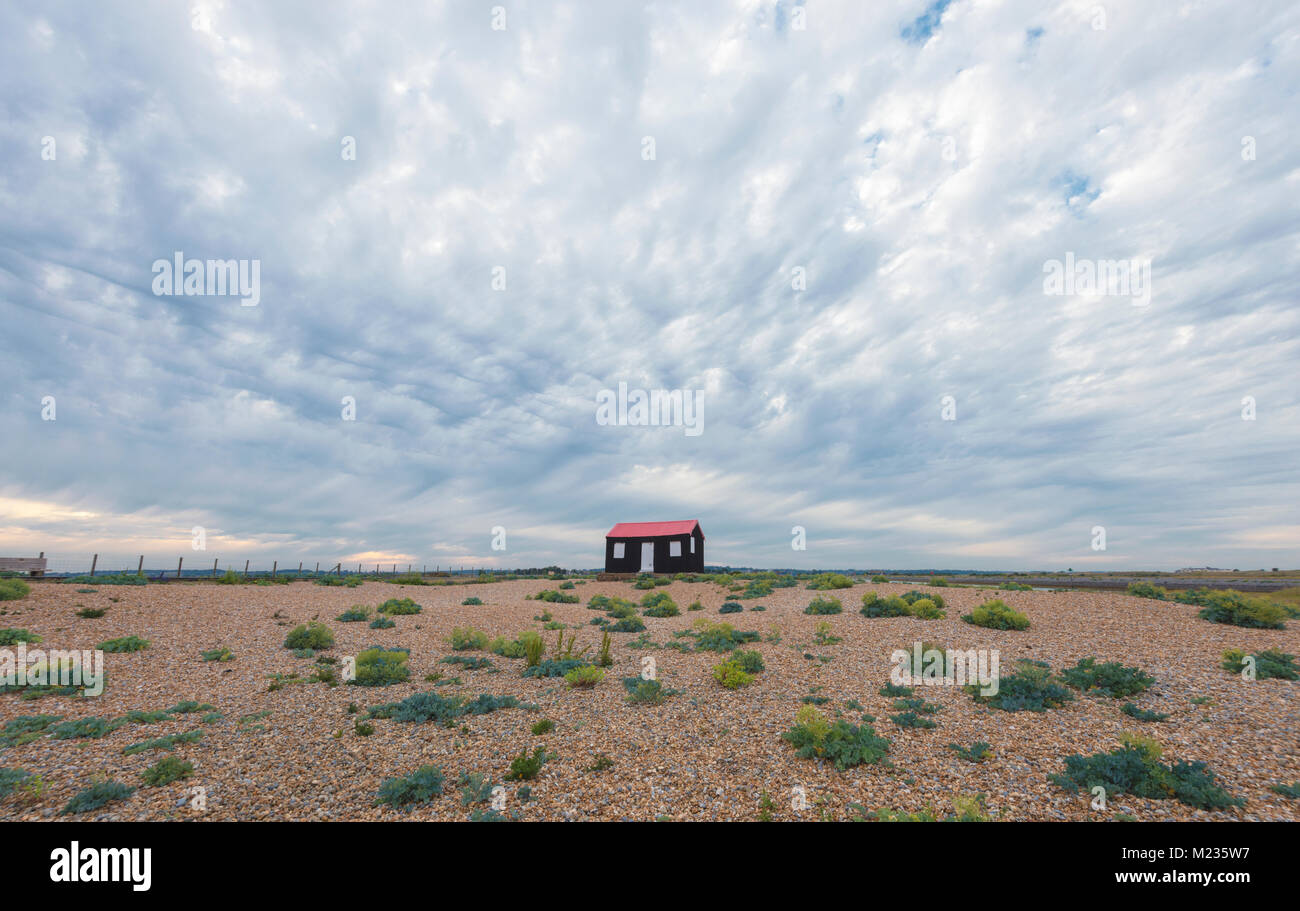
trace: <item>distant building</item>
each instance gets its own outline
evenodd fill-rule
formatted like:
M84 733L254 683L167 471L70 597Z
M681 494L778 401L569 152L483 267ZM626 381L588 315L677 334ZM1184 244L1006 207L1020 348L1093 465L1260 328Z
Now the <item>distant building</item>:
M702 572L704 567L704 536L698 520L681 521L618 523L606 534L605 573L631 573L646 572L661 573Z

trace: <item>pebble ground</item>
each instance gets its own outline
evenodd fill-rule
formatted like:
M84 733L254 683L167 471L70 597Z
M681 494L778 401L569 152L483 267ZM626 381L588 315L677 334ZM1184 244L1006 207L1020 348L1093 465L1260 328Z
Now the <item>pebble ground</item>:
M453 625L511 637L542 625L533 618L546 609L595 651L600 635L585 604L596 593L640 598L629 582L589 582L575 587L582 603L570 605L525 600L556 583L536 580L436 587L369 582L353 590L300 583L276 586L196 584L104 586L83 595L77 585L40 583L25 601L1 604L0 626L27 628L43 637L42 647L93 648L104 639L135 634L151 641L147 651L106 655L107 686L99 698L0 696L0 722L29 714L118 717L130 710L159 710L188 698L212 703L224 718L204 725L196 713L153 724L128 724L101 739L40 740L0 750L0 765L40 774L46 789L37 797L12 795L0 802L0 819L278 820L465 819L469 813L454 786L432 803L404 812L372 804L381 781L429 763L441 766L450 784L460 772L479 772L500 785L513 756L540 745L550 754L525 804L508 781L506 814L527 820L755 820L766 795L775 819L846 819L851 808L948 809L954 796L984 794L990 814L1009 820L1203 819L1300 820L1300 802L1269 791L1270 784L1300 782L1300 683L1275 680L1248 682L1219 668L1221 652L1230 647L1300 652L1300 620L1279 631L1234 628L1199 620L1194 607L1107 593L998 592L961 588L938 589L949 604L946 620L868 619L856 613L863 592L902 593L912 585L864 584L836 592L846 612L825 618L801 613L816 593L793 587L745 604L745 613L718 616L728 593L715 584L675 582L665 589L684 611L679 617L644 620L651 640L662 645L701 616L781 639L757 643L767 667L748 688L726 691L710 678L718 654L627 647L638 634L613 634L615 665L593 690L570 690L561 679L522 678L523 661L489 656L500 671L467 671L441 664ZM902 729L890 722L891 701L877 693L889 677L891 651L919 640L965 649L998 649L1004 671L1019 657L1045 660L1057 671L1087 656L1139 666L1157 679L1136 704L1171 715L1164 723L1141 723L1119 711L1123 700L1082 696L1058 711L1012 713L984 708L955 686L917 689L940 707L935 730ZM1248 802L1240 809L1202 812L1176 802L1114 797L1105 812L1048 782L1066 755L1112 750L1125 730L1156 737L1167 759L1205 760L1226 790ZM373 643L410 648L411 681L384 688L299 684L268 691L271 674L307 671L312 661L294 658L282 643L292 626L314 619L327 623L338 643L327 653L341 658ZM875 730L892 739L892 769L869 765L840 772L827 763L798 759L780 736L809 695L830 699L821 709L856 722L864 711L876 716ZM435 670L464 681L439 692L511 694L540 710L509 709L467 718L463 728L376 720L370 737L355 733L349 702L364 708L433 689L423 678ZM121 754L127 744L199 728L205 736L173 753L194 764L193 779L143 788L139 773L167 753ZM353 604L376 605L390 597L413 597L424 609L385 631L333 619ZM74 793L104 776L139 788L130 798L77 817L57 815ZM661 681L681 693L659 706L628 705L620 678L637 674L644 655L654 656ZM993 631L965 625L958 616L996 596L1030 617L1028 631ZM980 765L961 760L946 746L991 743L996 755ZM198 652L220 645L234 650L232 662L204 662ZM206 811L185 804L188 787L206 788ZM841 642L818 646L813 635L826 620ZM553 732L534 737L529 728L542 717L555 721ZM107 608L102 619L77 618L79 607ZM608 770L591 770L598 752L613 760ZM806 810L792 807L796 787L808 797ZM471 594L485 605L460 605ZM698 599L705 610L685 612Z

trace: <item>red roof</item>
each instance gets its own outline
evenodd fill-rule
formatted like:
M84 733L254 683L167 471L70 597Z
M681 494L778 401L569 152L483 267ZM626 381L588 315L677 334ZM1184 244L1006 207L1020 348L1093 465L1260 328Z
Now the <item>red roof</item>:
M692 534L699 526L698 520L682 520L678 521L627 523L617 523L607 534L607 538L621 537L638 538Z

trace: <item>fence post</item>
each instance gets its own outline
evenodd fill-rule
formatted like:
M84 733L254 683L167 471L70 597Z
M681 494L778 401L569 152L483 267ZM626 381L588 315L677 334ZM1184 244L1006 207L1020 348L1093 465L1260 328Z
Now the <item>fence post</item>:
M218 559L214 557L214 564L212 572L214 579L217 575L218 569Z
M246 578L248 574L249 564L250 561L246 559L246 565L244 573L245 578Z
M140 555L139 560L137 571L137 575L142 575L143 559L143 555Z
M276 573L278 568L278 560L273 561L273 569L271 575L272 580L276 577Z
M180 579L182 570L183 556L178 558L177 578Z
M319 574L319 568L320 564L317 560L316 567L316 571L315 569L316 574Z
M298 573L300 576L302 572L302 562L300 561Z
M94 554L92 561L92 566L90 570L90 576L94 576L97 564L98 554Z

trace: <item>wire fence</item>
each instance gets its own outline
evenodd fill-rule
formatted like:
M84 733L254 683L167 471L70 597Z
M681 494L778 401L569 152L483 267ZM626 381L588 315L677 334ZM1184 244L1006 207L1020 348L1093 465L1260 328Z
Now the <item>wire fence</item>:
M506 572L500 568L471 567L462 564L426 563L383 563L359 561L345 562L336 557L322 560L266 560L261 558L225 559L201 551L170 558L142 555L75 553L43 553L45 577L54 577L130 575L141 574L150 579L199 579L223 576L227 571L249 576L276 576L287 575L311 577L329 575L399 576L406 574L435 575L475 575Z

